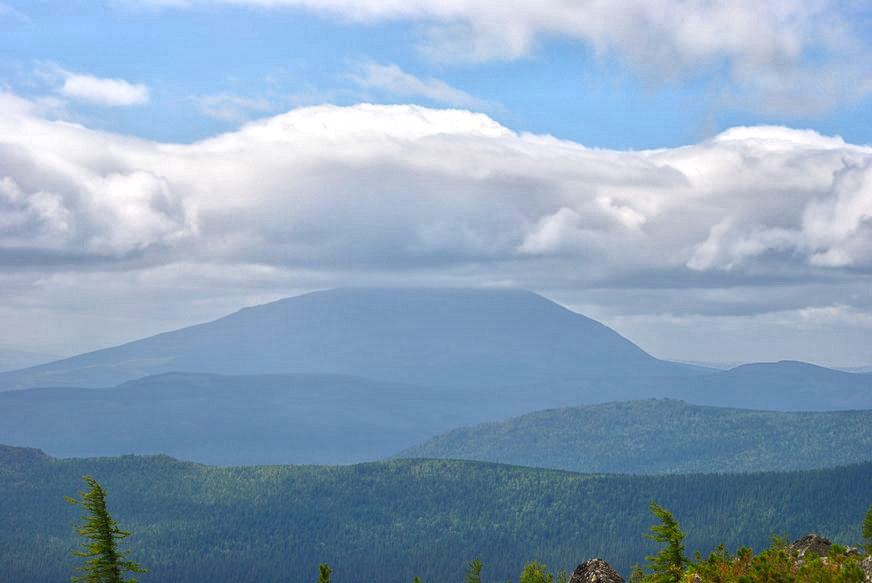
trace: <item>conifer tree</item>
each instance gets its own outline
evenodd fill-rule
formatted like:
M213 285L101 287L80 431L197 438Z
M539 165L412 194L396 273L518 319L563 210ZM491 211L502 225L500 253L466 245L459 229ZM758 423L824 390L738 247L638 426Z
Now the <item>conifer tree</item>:
M89 487L87 491L80 491L81 500L65 497L69 503L80 506L84 509L83 523L78 529L78 533L87 539L82 543L83 551L76 551L75 555L87 560L77 569L83 573L70 579L74 582L95 583L136 583L136 578L123 578L126 573L140 573L147 572L140 565L127 559L127 553L120 549L119 544L131 534L119 529L116 522L109 513L106 506L106 492L98 482L91 476L82 477Z
M863 536L866 543L865 548L868 553L872 554L872 506L871 504L866 513L863 524Z
M319 578L318 583L331 583L332 570L327 563L321 563L319 566Z
M525 566L520 576L520 583L553 583L553 574L548 571L546 565L537 561L530 561Z
M685 536L678 523L669 511L652 502L649 507L650 511L660 520L661 524L650 526L650 533L644 536L653 541L667 544L656 555L646 556L646 560L650 562L651 575L644 578L651 583L679 583L685 568L688 564L688 560L684 553L683 541Z
M476 559L469 563L467 570L465 579L465 583L481 583L481 573L483 566L482 560Z

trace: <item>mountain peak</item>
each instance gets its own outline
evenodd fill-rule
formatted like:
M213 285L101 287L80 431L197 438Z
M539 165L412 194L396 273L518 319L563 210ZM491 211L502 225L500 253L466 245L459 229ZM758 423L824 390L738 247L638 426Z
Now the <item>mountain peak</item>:
M665 376L693 374L693 367L657 360L610 328L532 292L513 288L383 288L349 287L314 292L244 309L211 322L12 373L0 374L0 390L38 386L110 386L147 375L173 371L205 372L222 374L329 373L436 386L497 386L552 382L591 377Z

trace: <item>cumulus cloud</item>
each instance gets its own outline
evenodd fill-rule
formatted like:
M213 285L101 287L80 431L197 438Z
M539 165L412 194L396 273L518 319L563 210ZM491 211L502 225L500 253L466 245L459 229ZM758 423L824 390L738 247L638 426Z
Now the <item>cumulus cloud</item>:
M815 133L778 127L735 128L706 141L681 148L628 152L591 149L547 136L515 133L483 114L409 106L307 107L245 125L241 129L187 146L138 140L39 118L32 103L7 95L0 130L0 194L5 209L2 235L7 244L58 249L63 247L116 257L154 245L189 259L203 253L211 257L290 266L404 262L527 261L552 257L583 256L607 276L643 270L730 271L740 274L772 261L797 271L825 268L871 268L872 149Z
M450 85L441 80L430 77L422 79L406 72L394 64L384 65L370 62L362 65L358 73L354 73L351 77L360 87L378 89L399 97L422 97L433 102L472 109L482 110L491 109L492 105Z
M75 73L59 69L59 73L63 80L58 90L60 94L72 99L98 105L112 107L142 105L148 103L150 99L149 89L144 84L134 84L122 79L101 78L86 74Z
M415 22L424 28L425 51L435 58L480 61L528 56L543 35L579 40L601 55L614 55L654 82L681 76L726 71L734 86L722 97L738 106L800 115L818 112L841 103L872 94L872 53L861 27L870 15L863 3L826 0L760 2L756 0L599 0L576 2L564 0L453 0L421 0L414 2L387 0L173 0L177 8L217 3L275 8L298 7L364 23L401 20ZM167 4L167 0L138 0L148 4Z
M629 306L646 304L646 313L686 311L728 315L740 309L801 314L800 309L839 306L843 313L872 312L872 306L861 306L872 268L872 149L811 131L776 127L737 127L699 143L671 149L620 151L594 149L548 136L514 132L481 113L410 106L302 107L190 145L157 143L43 118L38 105L10 94L0 94L0 261L0 294L12 305L41 300L53 308L69 301L70 290L86 280L93 296L117 294L128 299L144 288L155 302L160 290L195 303L207 300L219 286L238 304L282 295L291 290L358 284L514 285L574 296L568 290L611 290L600 300ZM784 286L821 285L805 305L794 294L788 307ZM739 297L713 291L746 289Z

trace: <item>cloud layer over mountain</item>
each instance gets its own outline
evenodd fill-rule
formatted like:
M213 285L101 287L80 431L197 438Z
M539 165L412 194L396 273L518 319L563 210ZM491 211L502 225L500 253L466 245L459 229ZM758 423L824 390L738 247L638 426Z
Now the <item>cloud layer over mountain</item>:
M408 106L322 106L297 109L191 145L162 144L41 118L37 104L8 93L0 96L0 288L5 305L41 309L72 301L69 293L123 302L129 287L174 291L182 301L204 301L217 283L248 301L304 289L347 283L510 284L545 290L617 289L610 297L569 297L570 302L601 304L603 314L755 314L812 309L857 312L860 321L869 317L868 275L872 266L872 149L818 133L777 127L736 127L703 142L679 148L645 151L598 150L548 136L516 133L479 113ZM656 290L676 290L665 300Z

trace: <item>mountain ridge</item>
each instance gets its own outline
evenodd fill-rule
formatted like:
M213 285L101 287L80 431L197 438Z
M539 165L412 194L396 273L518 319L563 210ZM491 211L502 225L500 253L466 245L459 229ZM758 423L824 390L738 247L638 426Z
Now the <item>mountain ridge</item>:
M398 458L464 459L585 472L660 474L674 473L801 470L872 461L872 410L854 410L827 412L781 412L696 405L673 399L652 399L640 401L627 401L542 410L500 421L452 430L398 454Z
M127 382L113 388L48 387L0 392L0 441L16 445L35 445L55 456L78 457L166 452L180 458L223 465L263 463L350 463L382 459L425 438L462 424L481 421L474 410L464 406L464 394L451 390L433 391L428 388L341 375L302 374L225 376L206 373L166 373ZM97 425L103 428L100 433L90 430Z
M333 373L432 386L497 386L515 382L536 382L593 376L680 376L704 373L704 368L658 360L607 326L530 291L513 289L416 288L338 288L300 295L242 309L218 319L18 371L0 373L0 390L44 386L113 386L124 381L169 371L207 372L216 374Z

